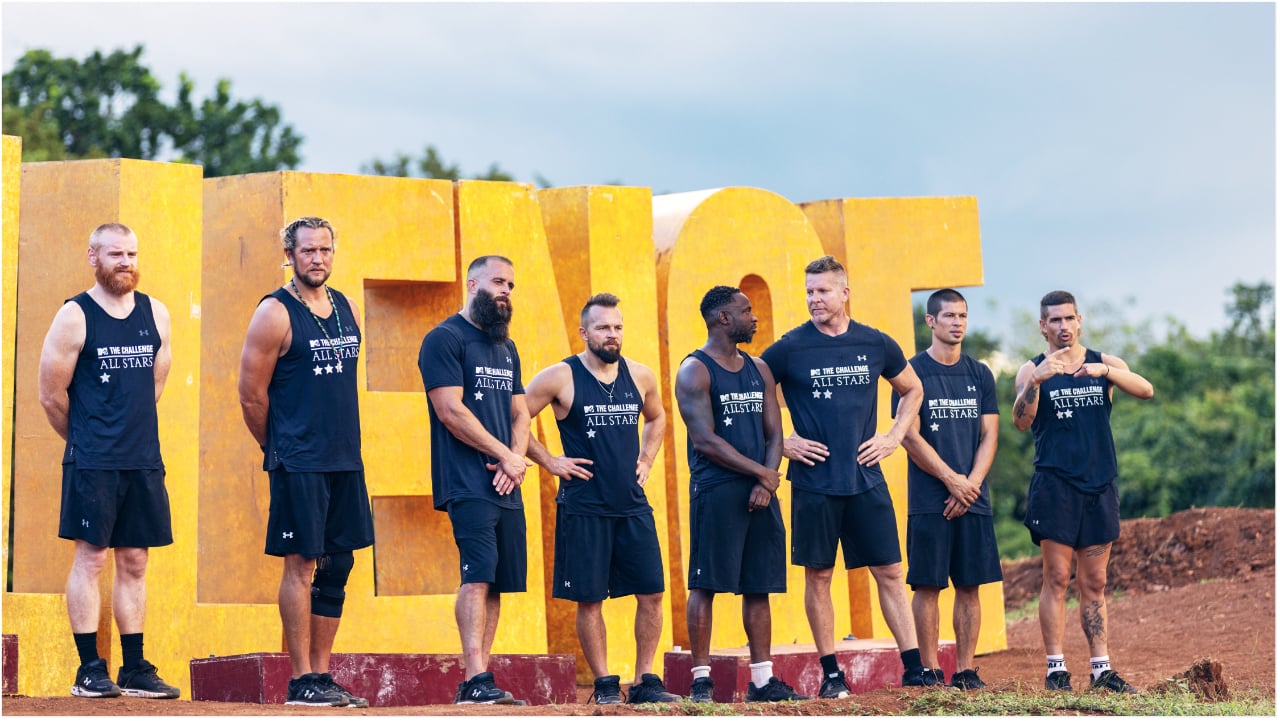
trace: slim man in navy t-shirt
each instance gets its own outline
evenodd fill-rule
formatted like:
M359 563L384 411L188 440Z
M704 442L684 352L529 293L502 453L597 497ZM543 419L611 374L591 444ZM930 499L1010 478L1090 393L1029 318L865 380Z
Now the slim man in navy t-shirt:
M435 507L448 513L459 552L461 581L454 610L462 643L465 676L454 702L514 704L513 695L497 687L487 666L500 612L501 593L526 591L526 530L520 488L530 463L524 459L530 424L517 349L508 332L512 313L511 293L515 286L513 262L503 256L489 255L476 258L466 270L467 300L462 310L436 326L423 339L418 364L428 399L430 425L432 489Z
M1047 657L1046 687L1051 690L1072 690L1063 655L1065 628L1065 596L1075 558L1082 627L1090 645L1092 687L1130 693L1135 690L1111 668L1107 649L1106 572L1112 544L1119 536L1119 506L1115 483L1117 463L1110 425L1113 386L1141 400L1153 398L1154 388L1145 378L1130 370L1121 358L1086 348L1080 341L1082 318L1073 295L1064 291L1052 291L1041 299L1040 329L1049 349L1023 365L1017 373L1013 421L1018 430L1032 430L1035 444L1034 470L1027 495L1025 524L1041 549L1044 581L1038 608Z

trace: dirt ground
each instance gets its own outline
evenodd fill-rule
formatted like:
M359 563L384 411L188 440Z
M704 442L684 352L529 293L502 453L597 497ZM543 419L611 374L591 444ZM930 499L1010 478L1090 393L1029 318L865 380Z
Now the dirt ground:
M1187 672L1200 658L1218 661L1227 693L1250 691L1275 696L1275 514L1273 510L1212 508L1187 510L1163 519L1125 520L1111 559L1108 585L1118 593L1108 605L1111 660L1119 672L1140 690L1154 690L1166 679ZM126 699L36 698L4 697L0 712L6 715L155 715L178 716L328 715L529 716L608 715L678 715L678 705L665 711L573 704L533 707L445 706L333 709L230 703ZM1041 689L1044 657L1038 622L1033 613L1007 624L1008 650L978 657L976 666L991 689ZM887 689L840 700L816 700L800 704L768 707L737 705L738 714L808 715L883 714L903 711L911 697L935 691ZM1006 609L1019 609L1038 596L1040 583L1039 558L1005 564ZM1076 610L1069 611L1066 656L1069 669L1080 682L1088 677L1088 653ZM579 697L584 700L590 689L579 688Z

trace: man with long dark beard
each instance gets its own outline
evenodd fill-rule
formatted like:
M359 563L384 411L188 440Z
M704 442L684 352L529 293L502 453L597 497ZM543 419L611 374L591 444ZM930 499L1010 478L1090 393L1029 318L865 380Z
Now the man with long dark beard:
M248 328L240 365L239 392L245 423L264 451L264 469L269 472L271 498L265 553L284 558L278 601L292 672L287 688L286 704L367 707L368 700L351 694L328 674L330 656L342 613L347 582L354 565L353 551L373 544L374 534L362 459L356 371L362 335L354 302L327 286L336 250L336 233L326 219L302 216L281 231L285 259L294 272L288 283L261 299Z
M465 676L454 703L516 704L512 694L497 687L488 666L500 612L501 594L526 591L526 529L520 487L529 462L524 459L530 424L517 350L508 333L512 310L510 295L515 285L513 263L503 256L488 255L477 258L467 267L467 300L462 310L433 328L423 339L418 362L428 400L432 463L432 491L435 509L448 512L459 553L461 581L454 606L462 646Z
M670 702L681 698L669 692L652 669L662 626L662 602L665 586L661 553L652 509L643 490L662 441L665 419L657 378L649 367L621 356L623 323L617 296L605 292L591 297L581 311L579 333L587 349L539 372L527 387L527 403L532 417L551 404L566 454L555 457L531 435L528 456L561 480L557 500L553 596L577 603L576 627L583 653L595 677L592 699L597 704L621 704L620 676L608 674L606 632L602 610L604 599L635 595L637 604L635 620L636 660L627 703ZM644 418L643 430L637 434L640 417Z
M130 227L110 222L95 229L89 239L88 262L95 272L95 286L67 301L56 314L42 347L39 375L39 397L51 425L66 442L62 468L62 500L59 537L75 541L75 549L66 589L67 609L81 663L70 693L85 697L115 697L123 694L149 698L177 698L180 690L160 680L155 666L143 658L143 629L146 597L145 576L150 548L173 543L164 468L159 445L156 406L164 388L171 361L169 313L163 304L138 291L138 240ZM114 684L96 646L100 610L99 579L109 548L114 549L115 569L112 607L120 635L123 664Z

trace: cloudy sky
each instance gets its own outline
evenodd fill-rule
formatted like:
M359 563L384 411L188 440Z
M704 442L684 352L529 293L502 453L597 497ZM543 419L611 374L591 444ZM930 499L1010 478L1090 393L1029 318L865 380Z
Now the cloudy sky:
M541 175L557 185L621 182L665 193L735 185L763 187L796 201L844 197L973 195L979 200L986 287L968 290L974 326L1022 342L1035 330L1011 325L1014 310L1034 310L1043 292L1059 287L1075 291L1085 312L1105 300L1134 322L1173 316L1199 335L1223 326L1225 289L1235 282L1276 281L1275 8L1273 4L643 4L2 3L0 51L6 71L29 48L82 58L93 50L146 45L144 60L169 93L185 70L202 98L221 76L231 79L234 96L274 102L304 138L302 171L357 172L368 160L402 151L417 156L428 142L470 174L496 163L523 181Z

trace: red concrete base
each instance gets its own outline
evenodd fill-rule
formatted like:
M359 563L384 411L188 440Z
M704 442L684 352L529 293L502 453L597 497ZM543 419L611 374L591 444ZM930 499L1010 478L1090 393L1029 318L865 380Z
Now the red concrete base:
M852 692L857 693L901 685L903 668L896 644L890 639L836 641L837 661ZM816 697L823 679L815 647L811 644L801 645L775 645L771 648L774 675L790 684L801 694ZM745 701L746 688L750 680L749 653L746 647L713 650L710 657L711 677L714 683L713 700L724 703ZM664 654L664 682L671 692L686 696L690 691L692 662L688 650ZM956 658L954 641L945 641L940 644L939 660L948 681L955 670Z
M335 653L331 656L330 672L336 681L356 695L368 698L371 706L414 706L452 703L458 686L463 680L464 672L459 655L427 654L369 654ZM193 700L280 704L285 703L291 671L287 653L253 653L233 656L192 659L190 667ZM507 654L492 656L490 666L498 686L531 705L576 702L575 656L563 654L533 655Z
M2 638L2 647L0 647L0 667L2 667L2 685L0 692L6 695L18 694L18 635L4 634Z

